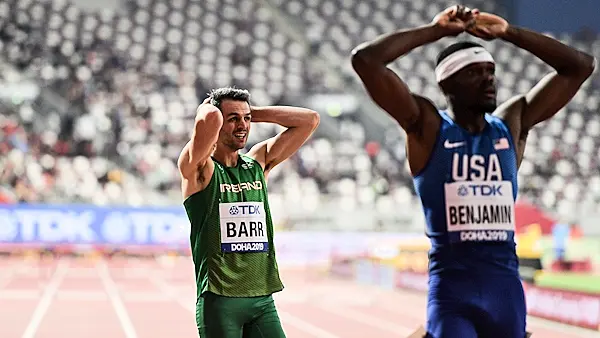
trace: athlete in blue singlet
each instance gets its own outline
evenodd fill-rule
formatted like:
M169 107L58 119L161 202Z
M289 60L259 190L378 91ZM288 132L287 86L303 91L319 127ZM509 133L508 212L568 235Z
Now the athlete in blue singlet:
M575 94L594 69L595 61L593 57L569 47L547 36L510 25L500 17L459 6L454 6L437 15L431 24L413 29L402 30L381 36L353 49L352 64L373 100L394 118L406 132L408 160L417 193L421 200L426 219L426 233L431 241L427 319L427 336L438 338L522 338L526 336L526 309L522 285L519 278L514 238L515 220L514 203L518 192L517 171L522 159L528 132L532 127L556 114ZM509 42L532 53L555 69L528 92L516 96L497 107L495 65L492 55L480 45L472 42L457 42L441 52L436 63L435 78L448 102L448 109L439 111L430 100L410 91L405 84L387 65L413 49L449 36L456 36L464 32L486 40L499 39Z

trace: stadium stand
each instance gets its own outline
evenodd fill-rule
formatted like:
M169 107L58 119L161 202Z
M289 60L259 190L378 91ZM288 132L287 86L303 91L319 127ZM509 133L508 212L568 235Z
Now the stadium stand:
M10 0L0 3L0 38L3 91L1 101L1 199L8 202L44 202L79 201L100 204L158 205L179 204L179 184L175 161L189 134L188 125L198 103L211 87L231 85L250 88L255 104L274 104L322 93L346 93L364 99L364 94L350 68L349 53L353 46L386 31L426 23L450 1L419 2L376 0L229 0L175 1L133 0L114 13L85 11L66 1ZM405 205L407 214L418 208L406 166L402 135L396 126L375 130L365 127L364 117L383 115L373 110L348 112L332 119L334 134L318 133L295 157L273 173L270 191L273 205L302 205L305 211L315 210L321 204L375 210L392 216L402 212L395 206ZM521 197L569 219L600 207L600 115L600 80L594 75L559 116L532 131L520 173ZM549 69L534 57L507 44L492 42L486 44L498 60L499 101L530 88ZM405 77L412 90L428 95L441 107L445 103L433 80L433 61L447 40L417 50L392 66ZM566 35L561 40L600 56L600 41L578 40ZM273 126L255 126L249 145L277 131ZM493 1L474 1L473 5L485 10L503 12ZM38 95L18 96L25 85L40 89ZM362 225L373 228L373 221Z

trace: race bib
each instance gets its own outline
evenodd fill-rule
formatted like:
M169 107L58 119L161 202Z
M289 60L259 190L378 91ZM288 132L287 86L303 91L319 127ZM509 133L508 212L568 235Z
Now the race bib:
M230 253L235 252L239 253L258 252L264 252L268 251L268 239L266 217L263 202L236 202L234 203L220 203L219 207L221 240L221 248L222 252Z
M466 181L445 184L447 230L452 242L479 241L509 241L514 239L515 217L512 182L508 181Z

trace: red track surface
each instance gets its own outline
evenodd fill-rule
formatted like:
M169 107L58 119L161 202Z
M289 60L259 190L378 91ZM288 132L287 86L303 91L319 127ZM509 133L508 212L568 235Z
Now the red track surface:
M0 338L53 338L88 337L134 338L197 337L194 313L195 288L191 261L187 258L168 260L105 259L89 260L62 258L43 261L29 261L18 259L0 259ZM425 321L425 298L422 294L377 289L327 277L315 272L283 271L286 289L275 296L282 322L289 338L405 337ZM530 318L529 329L534 332L534 337L551 338L600 337L599 333Z

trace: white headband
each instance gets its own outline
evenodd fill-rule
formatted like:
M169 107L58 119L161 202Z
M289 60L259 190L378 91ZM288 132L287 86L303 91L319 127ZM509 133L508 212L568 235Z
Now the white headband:
M470 64L482 62L489 62L494 63L494 60L491 54L483 47L473 47L464 49L454 52L443 60L440 64L436 66L435 71L436 81L439 83Z

